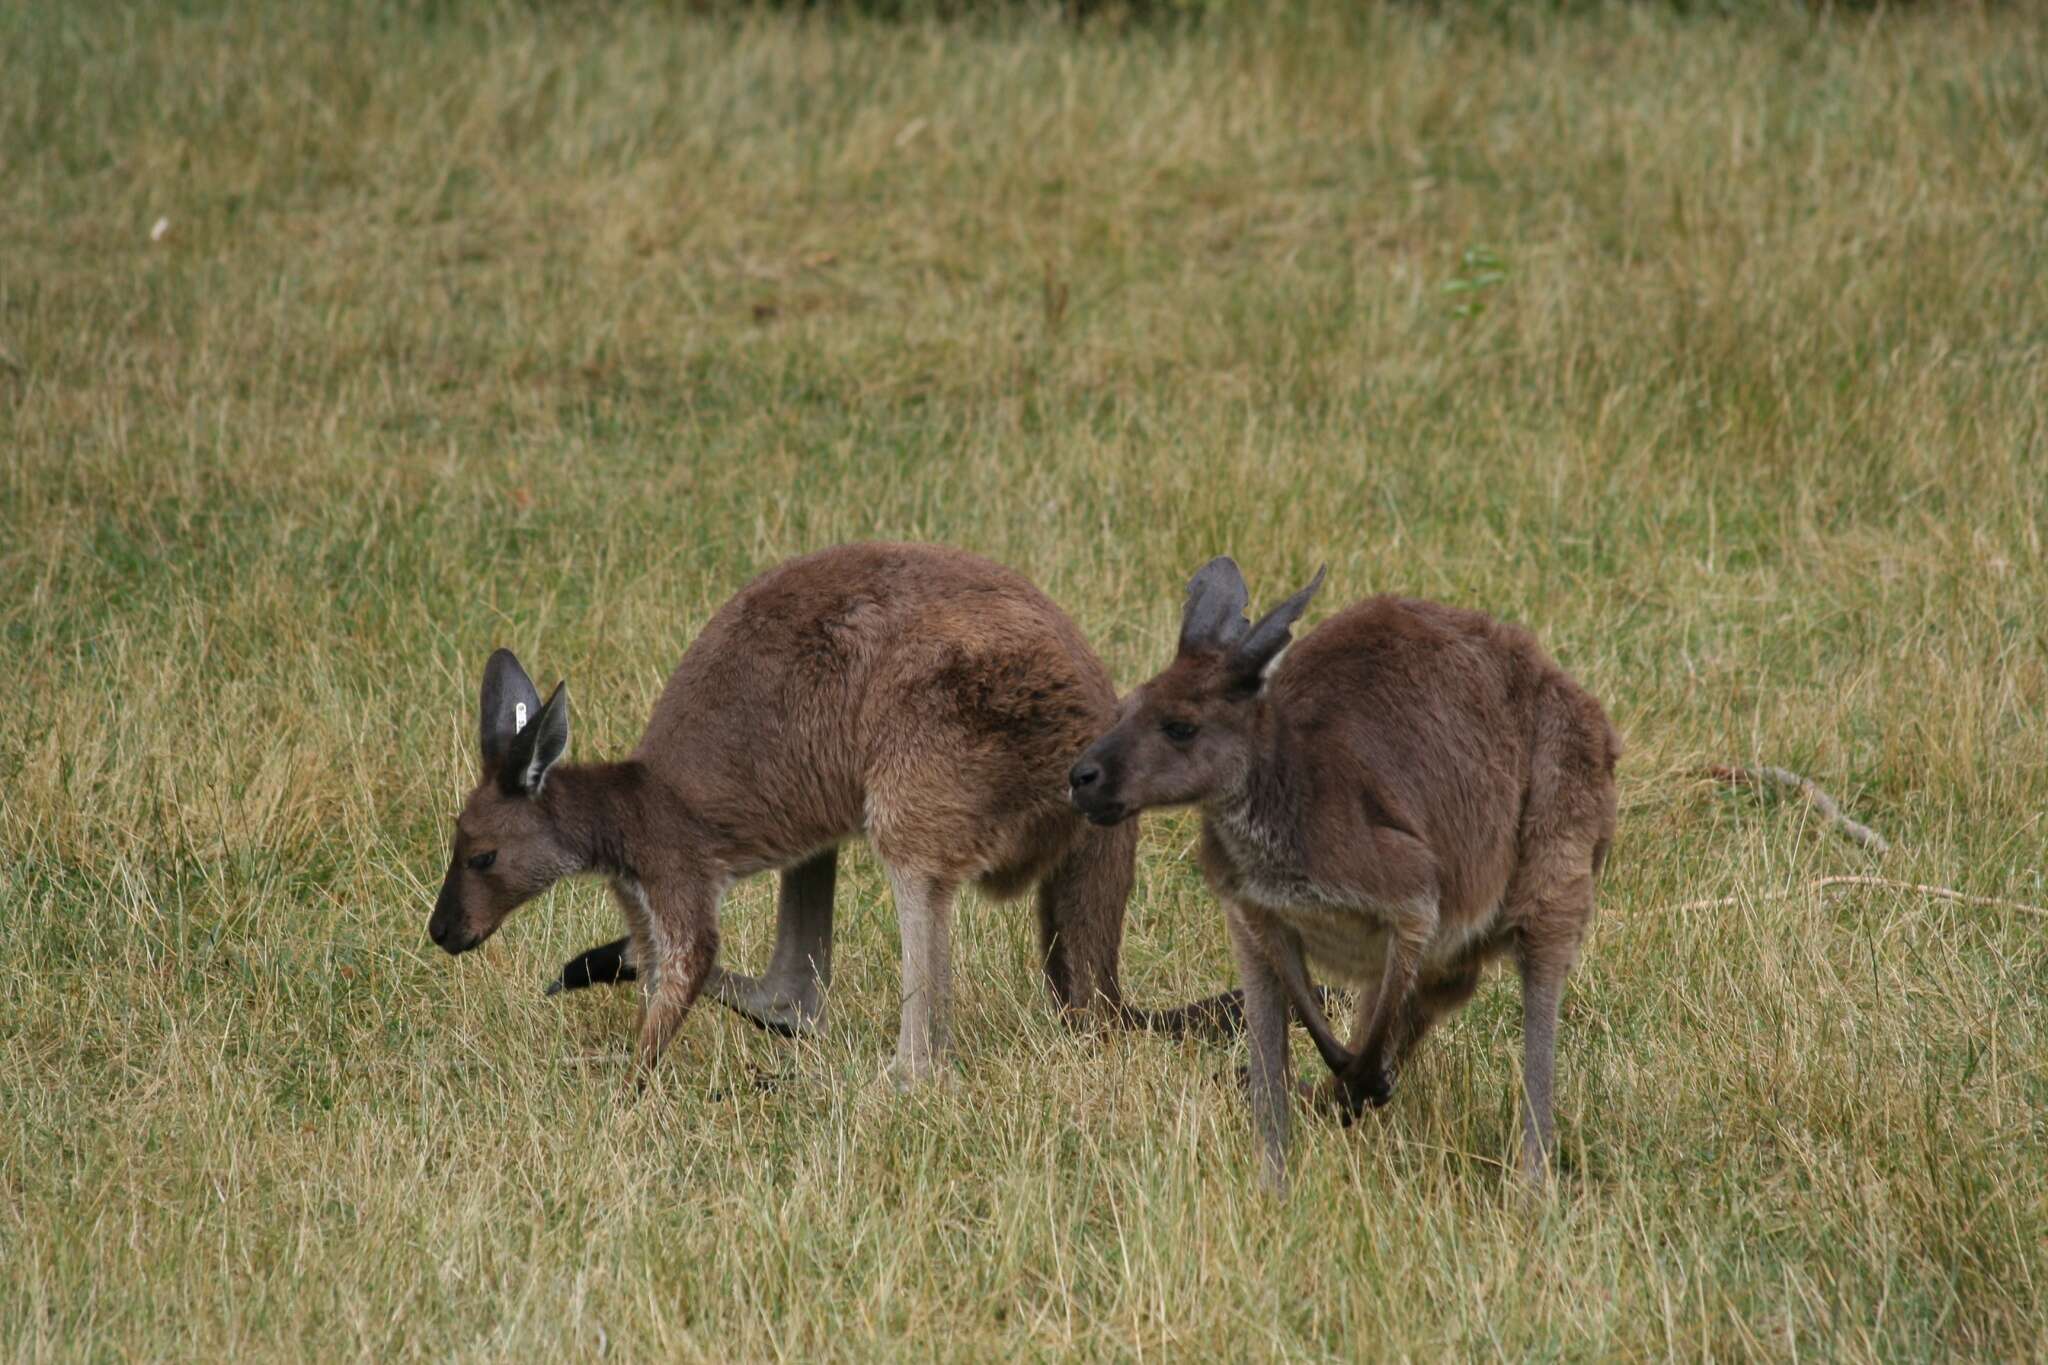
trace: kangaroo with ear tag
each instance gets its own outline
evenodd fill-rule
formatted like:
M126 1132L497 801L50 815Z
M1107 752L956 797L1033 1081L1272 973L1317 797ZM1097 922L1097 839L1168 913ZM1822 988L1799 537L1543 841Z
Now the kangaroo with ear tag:
M754 580L715 614L670 678L636 751L621 763L566 763L570 708L561 685L544 703L516 658L501 649L487 662L481 696L481 779L458 816L451 863L428 929L435 943L458 955L485 941L514 909L563 877L589 872L609 879L630 935L572 960L553 989L637 977L643 989L640 1060L653 1065L702 991L778 1032L817 1026L832 968L832 902L838 845L866 836L886 868L901 930L903 999L894 1073L905 1084L933 1074L949 1051L952 903L969 882L1000 900L1035 887L1041 961L1056 1001L1071 1013L1168 1031L1227 1028L1236 1002L1227 996L1159 1013L1124 1006L1117 973L1124 910L1132 879L1136 830L1092 828L1066 802L1067 769L1080 749L1114 717L1115 695L1106 671L1066 617L1019 574L943 546L846 545L788 562ZM763 979L719 967L719 903L735 880L767 870L781 873L776 949Z

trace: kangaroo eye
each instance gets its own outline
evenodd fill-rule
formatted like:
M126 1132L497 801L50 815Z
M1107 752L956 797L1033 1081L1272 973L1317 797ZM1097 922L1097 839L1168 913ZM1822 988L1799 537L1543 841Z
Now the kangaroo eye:
M487 870L493 865L496 855L496 849L471 856L467 861L467 865L471 870L482 871Z
M1176 720L1169 720L1162 723L1161 728L1166 737L1177 743L1185 743L1192 740L1198 734L1198 726L1187 722Z

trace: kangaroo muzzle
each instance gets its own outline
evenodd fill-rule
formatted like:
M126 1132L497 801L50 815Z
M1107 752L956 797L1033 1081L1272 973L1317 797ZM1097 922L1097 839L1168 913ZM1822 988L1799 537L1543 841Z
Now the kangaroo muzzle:
M451 869L444 881L428 924L429 938L450 955L460 955L481 943L488 934L476 934L467 925L457 885L458 871Z
M1109 755L1098 752L1102 746L1098 745L1092 747L1069 771L1069 799L1074 808L1092 823L1103 826L1114 825L1129 817L1130 811L1116 795L1115 769L1107 760Z

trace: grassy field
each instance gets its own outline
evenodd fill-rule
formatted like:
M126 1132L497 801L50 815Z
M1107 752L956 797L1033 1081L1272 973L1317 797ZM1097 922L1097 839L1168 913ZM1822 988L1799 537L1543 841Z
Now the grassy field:
M1652 4L1582 13L1299 5L1258 21L1072 27L1026 10L958 23L586 6L199 3L0 5L0 970L0 1350L39 1357L884 1357L2035 1356L2048 1323L2048 917L1885 890L1806 893L1811 878L1860 872L2048 904L2048 29L2035 7L1694 19ZM1016 564L1067 606L1127 686L1165 662L1185 575L1212 552L1235 553L1261 602L1332 566L1315 618L1368 591L1404 589L1524 620L1607 704L1627 739L1621 832L1561 1031L1559 1195L1525 1217L1502 1170L1517 1141L1518 994L1497 975L1359 1131L1306 1125L1288 1204L1262 1198L1227 1048L1067 1032L1042 999L1026 906L965 905L955 1084L901 1097L881 1082L897 1005L894 916L867 854L842 862L840 964L831 1029L794 1046L702 1009L643 1098L628 1089L629 995L541 998L543 977L618 921L596 884L561 887L459 963L431 948L424 925L472 758L475 679L497 643L577 692L576 756L622 753L697 625L754 572L800 550L871 536L943 539ZM1190 817L1150 819L1125 947L1127 991L1157 1004L1230 978L1220 918L1192 862ZM1776 762L1812 775L1896 845L1880 859L1835 836L1801 803L1716 789L1709 762ZM728 954L760 963L771 925L760 882L728 903Z

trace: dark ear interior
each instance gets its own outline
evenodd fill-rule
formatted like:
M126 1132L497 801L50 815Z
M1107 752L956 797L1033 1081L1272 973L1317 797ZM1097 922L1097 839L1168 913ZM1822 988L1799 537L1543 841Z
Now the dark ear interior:
M1274 658L1290 641L1292 628L1324 581L1327 566L1322 566L1309 584L1274 608L1249 629L1231 652L1230 663L1232 673L1241 679L1258 680Z
M537 720L541 709L541 701L536 689L514 654L508 649L500 648L492 654L486 664L481 691L480 718L480 743L483 766L486 773L502 770L514 739Z
M565 753L569 742L569 701L565 681L558 682L535 723L535 750L532 760L530 786L537 791L543 777Z
M1248 601L1248 592L1239 568L1229 556L1218 556L1202 566L1188 583L1178 650L1183 653L1227 648L1243 635L1246 628L1244 614Z
M508 795L534 796L539 793L548 772L566 750L569 736L568 701L565 683L558 683L547 702L540 707L526 726L509 740L502 764L496 769L500 786Z

